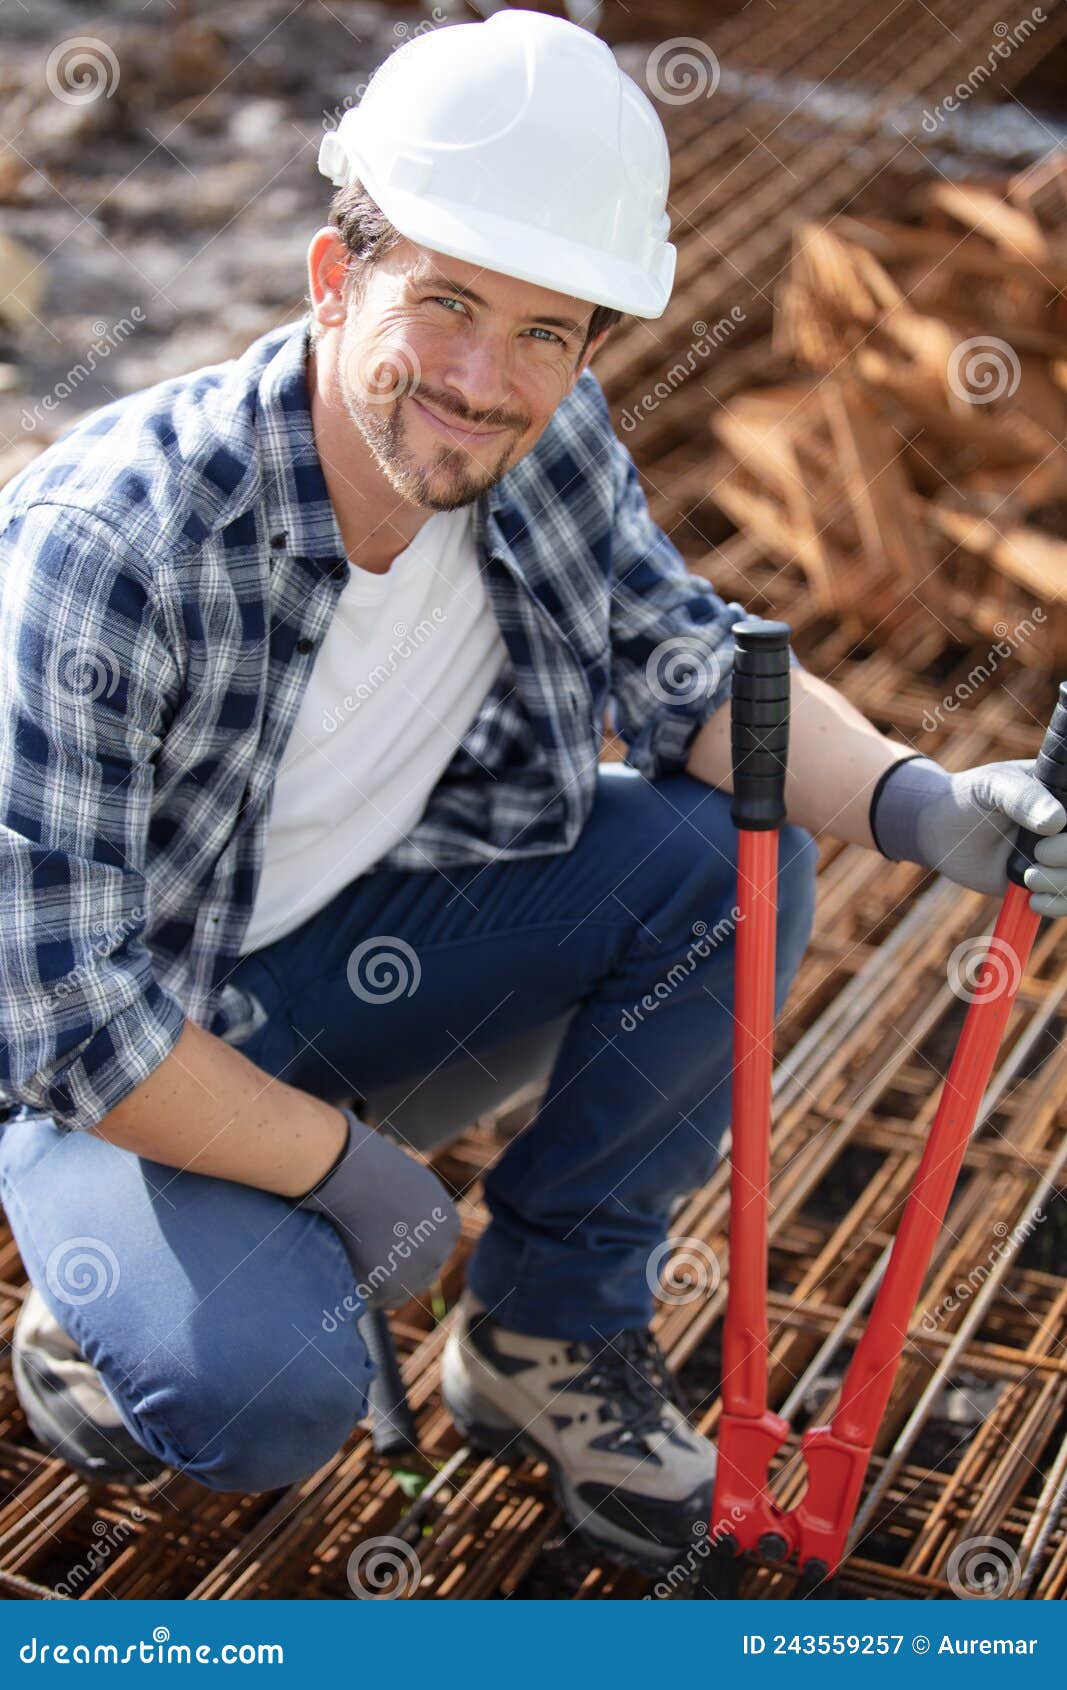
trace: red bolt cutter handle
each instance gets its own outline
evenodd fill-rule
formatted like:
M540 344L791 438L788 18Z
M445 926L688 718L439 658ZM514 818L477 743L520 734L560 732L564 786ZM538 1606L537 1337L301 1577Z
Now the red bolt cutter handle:
M1034 835L1021 833L1008 865L1009 885L871 1315L845 1377L838 1409L830 1426L811 1427L800 1440L810 1479L801 1503L786 1512L768 1495L769 1465L791 1429L767 1408L766 1223L773 1003L774 943L773 904L777 862L776 836L739 835L739 897L730 1240L730 1284L724 1335L723 1403L712 1527L713 1541L737 1554L756 1547L775 1560L794 1553L810 1580L832 1574L842 1557L877 1433L894 1383L909 1325L1040 921L1030 908L1023 875L1033 860ZM1067 806L1067 687L1064 683L1033 772ZM743 718L748 701L742 684L740 706Z
M732 818L738 829L738 912L735 959L729 1288L723 1339L723 1411L719 1426L716 1483L711 1522L712 1540L728 1552L752 1549L768 1532L776 1532L778 1513L766 1492L770 1462L790 1430L786 1421L769 1411L767 1403L767 1217L773 1045L779 826L787 818L784 794L788 747L790 671L788 624L752 618L734 624L736 652L731 701L733 776Z

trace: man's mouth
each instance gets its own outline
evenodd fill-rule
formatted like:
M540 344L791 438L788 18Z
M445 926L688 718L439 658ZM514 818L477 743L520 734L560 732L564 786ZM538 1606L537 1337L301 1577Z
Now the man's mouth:
M409 393L408 398L429 426L442 435L464 443L474 444L494 440L512 431L504 427L472 427L461 424L454 419L441 416L413 395Z

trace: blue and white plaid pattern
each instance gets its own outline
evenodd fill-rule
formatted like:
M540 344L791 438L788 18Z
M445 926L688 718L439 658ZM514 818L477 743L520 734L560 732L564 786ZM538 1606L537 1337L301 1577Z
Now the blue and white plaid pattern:
M98 409L71 428L0 492L0 1088L23 1116L46 1114L67 1127L92 1127L150 1074L178 1040L186 1015L224 1039L242 1036L250 998L232 982L262 863L273 779L319 647L350 569L313 439L304 362L308 317L260 336L241 357L156 384ZM734 622L746 613L693 574L649 514L630 454L615 434L599 383L587 370L534 447L475 507L475 537L509 659L411 833L380 862L417 871L570 849L591 809L604 712L629 745L628 760L650 778L682 768L693 733L728 697Z

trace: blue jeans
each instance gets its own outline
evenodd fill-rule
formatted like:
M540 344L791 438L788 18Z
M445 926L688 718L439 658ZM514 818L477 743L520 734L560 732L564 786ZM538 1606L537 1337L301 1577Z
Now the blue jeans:
M709 1180L730 1112L736 839L727 795L683 773L654 783L617 768L600 774L596 804L573 851L443 872L369 870L296 931L243 959L233 977L257 995L269 1018L242 1048L261 1068L321 1097L361 1096L574 1011L535 1121L504 1149L484 1182L491 1220L468 1265L468 1284L506 1327L546 1336L587 1339L647 1323L653 1305L649 1261L667 1235L673 1201ZM321 1467L364 1415L371 1368L356 1326L355 1276L331 1222L276 1195L230 1181L174 1169L45 1120L0 1127L0 1195L31 1279L100 1374L132 1434L157 1456L212 1488L256 1491L292 1483ZM777 1006L780 1010L809 938L814 910L816 846L807 831L786 825L780 843ZM359 973L382 937L408 960L404 988Z

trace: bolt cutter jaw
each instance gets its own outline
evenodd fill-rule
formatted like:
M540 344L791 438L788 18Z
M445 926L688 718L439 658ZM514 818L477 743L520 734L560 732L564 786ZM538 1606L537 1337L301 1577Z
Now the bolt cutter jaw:
M782 1510L768 1494L770 1464L790 1433L790 1423L767 1409L759 1417L724 1414L719 1422L719 1466L715 1475L715 1497L710 1534L723 1558L754 1552L766 1562L796 1562L800 1576L797 1595L830 1595L829 1581L839 1567L871 1455L869 1448L846 1442L829 1426L810 1426L800 1442L808 1471L808 1488L797 1506Z
M821 1562L825 1575L835 1572L844 1554L846 1540L855 1514L871 1454L871 1448L850 1443L836 1433L832 1425L810 1427L800 1440L808 1471L808 1487L795 1512L798 1530L798 1556L802 1567L809 1561Z
M775 1506L768 1493L770 1464L790 1432L788 1421L766 1409L757 1417L723 1412L717 1434L718 1457L710 1533L716 1542L733 1539L737 1554L759 1549L761 1540L768 1534L786 1536L786 1555L793 1546L785 1524L790 1519Z
M790 1433L789 1422L768 1410L756 1418L723 1413L718 1432L718 1463L710 1535L722 1546L732 1543L735 1556L754 1551L765 1560L782 1563L794 1557L802 1575L815 1585L824 1582L839 1566L870 1458L870 1448L848 1443L829 1426L812 1427L802 1436L801 1447L808 1469L808 1485L802 1500L793 1509L781 1510L768 1494L770 1464Z

